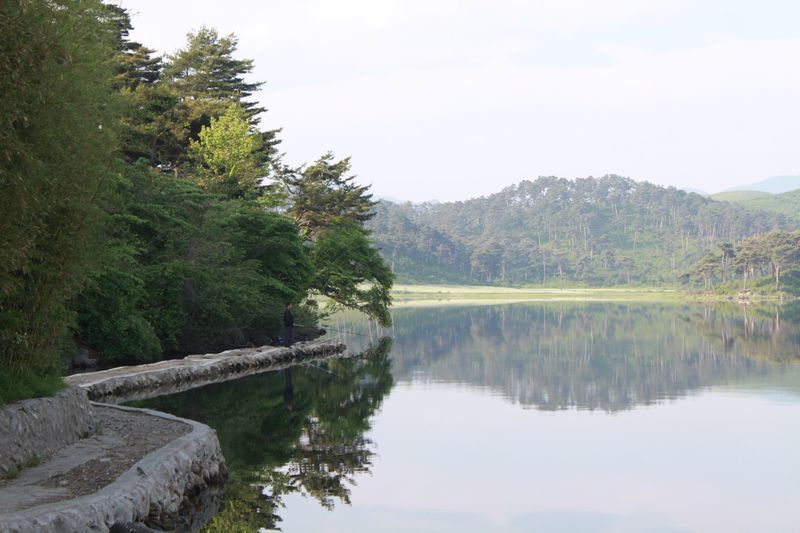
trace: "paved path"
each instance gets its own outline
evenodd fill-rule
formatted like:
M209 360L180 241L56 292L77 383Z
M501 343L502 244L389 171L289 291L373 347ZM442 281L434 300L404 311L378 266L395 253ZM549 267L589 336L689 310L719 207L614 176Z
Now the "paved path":
M303 362L343 355L346 349L344 344L325 341L298 343L289 348L268 346L225 351L217 354L196 355L144 365L120 367L98 372L72 375L66 378L67 384L80 386L88 391L90 399L107 403L120 403L170 394L214 383L235 379L256 373L279 370Z
M264 347L193 356L145 365L120 367L98 372L73 375L66 378L67 383L86 389L90 398L104 402L94 404L96 430L93 434L61 450L42 464L23 469L15 479L0 481L0 531L82 530L86 528L105 532L115 520L139 522L156 508L164 507L156 523L174 524L183 491L175 501L176 475L182 480L178 485L189 487L203 485L224 474L224 465L213 430L199 423L152 411L113 406L109 404L157 396L325 358L345 356L345 346L338 342L297 343L291 347ZM220 493L214 493L204 512L211 516ZM199 516L199 523L208 518Z
M95 404L95 434L64 448L49 460L37 466L23 469L17 478L0 483L0 520L2 515L93 493L107 485L149 453L162 447L176 438L189 432L191 427L180 422L144 413Z

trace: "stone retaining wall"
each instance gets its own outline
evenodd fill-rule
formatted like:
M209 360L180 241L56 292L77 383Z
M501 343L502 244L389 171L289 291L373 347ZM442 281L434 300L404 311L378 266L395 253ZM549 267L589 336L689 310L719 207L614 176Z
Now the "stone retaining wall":
M270 370L285 368L294 364L343 354L347 348L339 342L297 343L290 348L263 347L187 357L183 359L70 376L65 379L72 386L54 397L19 402L0 410L0 475L28 464L35 454L43 460L92 431L93 414L89 398L108 404L162 395ZM127 531L132 527L187 531L197 529L217 511L227 473L216 433L206 425L155 411L116 406L116 409L137 411L186 423L192 427L192 431L143 458L111 484L90 495L38 506L3 516L0 532L79 531Z
M153 529L189 531L197 529L217 511L222 495L222 489L227 474L216 433L204 424L147 409L136 409L116 406L117 409L139 412L185 423L192 427L191 431L142 459L112 483L95 493L74 499L42 505L4 516L0 528L0 532L29 533L48 531L94 531L105 532L125 525L140 524Z
M299 363L344 353L346 349L345 344L328 342L298 343L290 348L280 347L264 347L234 350L213 354L187 356L183 359L163 361L151 364L116 368L104 371L69 376L65 379L69 383L87 389L90 399L106 403L120 403L170 394L214 383L230 380L257 373L278 370Z
M20 401L4 407L0 411L0 477L7 477L33 461L46 460L59 450L72 444L92 431L92 409L86 391L78 387L70 387L49 398L39 398Z

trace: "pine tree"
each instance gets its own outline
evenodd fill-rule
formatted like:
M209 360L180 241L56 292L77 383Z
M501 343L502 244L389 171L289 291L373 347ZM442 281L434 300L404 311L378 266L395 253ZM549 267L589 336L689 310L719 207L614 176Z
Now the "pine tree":
M238 43L237 37L233 34L222 37L213 28L203 27L196 32L187 34L187 46L170 57L164 71L165 80L172 86L180 97L191 109L191 120L198 123L195 127L199 132L199 126L208 123L212 117L222 115L231 104L239 104L245 109L249 120L255 125L258 121L257 115L267 110L246 99L262 86L264 82L246 82L245 77L253 70L253 59L234 59Z
M288 190L290 197L289 215L294 219L306 238L314 239L318 233L338 221L351 221L360 225L374 216L373 208L376 204L368 192L369 186L360 186L354 183L355 175L346 176L350 169L350 157L334 162L334 155L329 151L312 164L296 172L286 172L282 178Z
M203 27L196 32L190 32L187 36L187 45L169 58L163 71L163 81L180 103L176 108L176 118L173 123L183 125L182 129L176 132L177 148L169 157L169 161L164 166L174 169L179 173L182 166L186 161L190 143L197 140L202 128L210 126L212 119L222 116L232 104L243 108L249 124L255 127L260 122L259 115L267 110L249 98L262 86L264 82L249 82L244 79L253 71L253 59L235 59L238 41L234 33L221 38L213 28ZM278 129L260 132L262 140L258 155L260 165L267 165L277 160Z

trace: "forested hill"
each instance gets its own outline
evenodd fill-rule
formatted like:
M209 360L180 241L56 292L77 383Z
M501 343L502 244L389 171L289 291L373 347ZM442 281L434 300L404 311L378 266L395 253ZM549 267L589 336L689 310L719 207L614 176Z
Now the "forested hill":
M650 283L673 283L699 258L723 242L735 243L746 237L776 229L798 229L800 223L782 215L717 201L670 187L666 188L613 175L603 177L572 180L554 177L541 177L534 181L524 181L492 195L462 202L416 205L381 202L370 225L374 241L399 278L403 281L511 284L540 283L552 284L575 283L595 285Z
M764 195L727 201L737 201L742 205L749 208L775 212L780 213L790 218L800 221L800 189L797 190L776 194L765 193Z

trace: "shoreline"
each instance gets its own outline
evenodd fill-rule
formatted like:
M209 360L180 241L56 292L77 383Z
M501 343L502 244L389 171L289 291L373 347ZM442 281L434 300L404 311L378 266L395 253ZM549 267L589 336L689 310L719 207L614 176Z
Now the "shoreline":
M302 361L339 355L347 352L344 344L324 341L295 343L291 348L268 346L230 350L215 354L191 355L181 359L167 360L141 365L117 367L100 371L67 376L64 381L69 385L76 385L86 390L91 400L106 403L122 403L180 392L209 384L231 380L253 374L281 369Z
M738 299L732 294L700 292L671 287L567 287L563 288L543 287L522 288L493 286L466 285L398 284L392 288L393 305L400 307L418 305L426 305L451 303L483 303L546 302L621 302L684 303L741 303L741 305L756 304L785 304L800 300L799 296L763 295L754 294L745 299Z
M117 368L67 377L68 392L53 398L26 400L23 408L17 403L0 408L0 414L8 415L1 429L10 441L23 438L15 428L31 425L29 419L43 422L34 405L52 405L68 413L63 417L84 422L92 428L90 432L83 431L77 440L64 439L61 435L29 435L15 448L23 447L37 458L35 465L23 458L14 461L20 469L13 477L0 482L0 491L8 494L8 508L0 512L0 532L71 530L107 531L118 527L194 528L202 526L216 511L227 475L225 463L215 431L205 424L152 410L112 405L131 400L163 395L255 374L289 367L302 362L349 355L343 343L319 341L310 343L298 343L289 348L269 346L193 356L144 365ZM138 435L148 427L163 436L146 447ZM95 415L94 410L115 413L115 422L103 431L103 416ZM33 453L44 448L51 439L52 449L45 457ZM83 400L75 407L65 400L77 395ZM91 403L92 410L84 407L90 398L104 401ZM174 429L175 424L188 426L188 432ZM146 416L147 423L136 423L135 418Z

